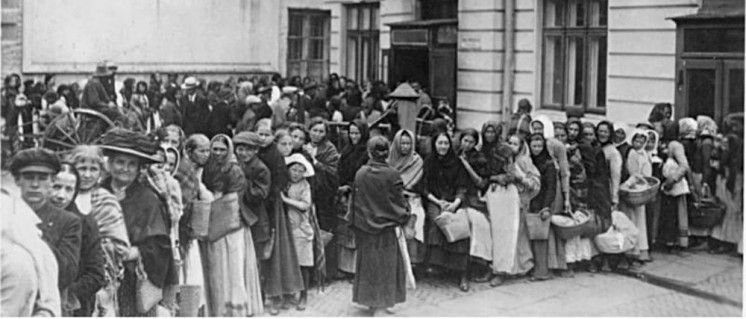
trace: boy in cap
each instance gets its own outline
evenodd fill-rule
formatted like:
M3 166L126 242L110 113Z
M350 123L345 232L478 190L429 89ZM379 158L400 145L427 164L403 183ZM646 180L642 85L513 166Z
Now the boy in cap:
M60 170L61 165L56 155L50 151L42 148L20 150L13 158L10 169L16 184L19 188L22 199L32 208L41 221L38 227L42 233L42 239L47 242L54 254L58 264L58 287L61 292L77 278L81 245L82 223L80 219L72 213L58 208L50 203L49 198L51 193L53 178Z

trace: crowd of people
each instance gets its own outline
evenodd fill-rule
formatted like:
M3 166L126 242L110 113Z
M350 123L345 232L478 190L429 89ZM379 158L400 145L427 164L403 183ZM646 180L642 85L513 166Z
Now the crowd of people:
M655 104L647 122L632 126L608 121L593 123L572 117L560 122L535 114L528 100L520 100L516 113L504 122L486 121L481 128L455 128L448 102L436 106L418 83L408 83L417 94L414 105L422 120L415 132L399 126L397 104L388 98L388 87L382 82L371 83L363 93L355 82L333 74L326 83L269 76L210 83L187 75L179 85L174 75L162 83L155 75L149 83L126 79L120 92L112 92L102 79L112 74L101 68L78 94L67 85L40 108L56 115L79 107L94 109L124 124L107 131L97 145L79 145L61 155L36 146L15 152L10 167L22 200L3 194L16 208L5 213L2 233L3 315L134 316L247 316L308 306L310 287L322 289L329 280L351 280L353 301L378 313L406 300L406 290L424 276L453 277L454 289L469 291L471 282L488 282L493 287L526 275L532 280L546 280L580 271L594 272L628 268L652 261L650 250L667 252L706 247L712 253L742 254L743 200L743 113L728 115L719 127L709 116L673 120L671 104ZM24 116L18 76L9 76L3 91L3 114L7 126ZM626 199L626 190L655 179L661 189L653 199L640 204ZM708 225L693 217L701 203L716 203L722 214ZM586 232L570 235L562 229L562 221L596 225ZM617 250L609 250L606 233L616 231L624 240Z

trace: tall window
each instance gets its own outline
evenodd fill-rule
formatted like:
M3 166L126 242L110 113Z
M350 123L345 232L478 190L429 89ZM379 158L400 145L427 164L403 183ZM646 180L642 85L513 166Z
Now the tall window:
M379 14L379 3L364 3L346 6L346 30L347 34L346 53L346 76L362 84L366 81L379 79Z
M607 0L546 0L544 4L543 39L543 74L542 103L544 107L557 109L580 108L589 112L604 113L606 104L607 42L608 29L607 24Z
M287 57L287 69L288 77L297 76L305 77L307 76L320 83L328 74L329 64L330 12L317 10L303 10L289 9L289 16L288 44Z

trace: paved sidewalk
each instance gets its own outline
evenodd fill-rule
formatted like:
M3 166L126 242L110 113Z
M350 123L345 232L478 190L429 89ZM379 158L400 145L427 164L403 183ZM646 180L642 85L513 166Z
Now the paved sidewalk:
M718 302L742 307L743 283L743 258L726 255L716 255L710 254L705 251L686 251L679 254L652 253L654 261L639 268L631 270L628 274L638 277L649 282L681 292L703 297Z

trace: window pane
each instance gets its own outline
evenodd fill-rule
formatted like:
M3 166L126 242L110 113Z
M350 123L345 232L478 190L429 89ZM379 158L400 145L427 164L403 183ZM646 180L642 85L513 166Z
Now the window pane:
M358 64L357 57L357 38L353 36L349 36L347 43L347 59L346 63L347 71L346 73L348 78L357 79L357 62Z
M588 99L589 103L588 107L605 107L606 95L606 37L592 37L589 41L589 56L588 63L589 77L590 81L588 83L589 98Z
M291 14L289 18L289 23L290 23L288 32L289 36L302 36L303 24L303 15Z
M567 72L566 101L568 105L581 106L583 105L584 93L584 55L584 39L581 37L568 37L567 64Z
M543 94L544 102L548 104L562 105L563 78L562 65L563 58L562 37L556 37L549 37L545 38L544 45L543 84Z
M545 2L544 9L544 25L548 27L558 27L564 25L564 11L565 0L549 0Z
M311 17L310 36L313 37L322 37L324 36L325 22L325 17L320 15L314 15L312 16Z
M567 0L568 12L568 21L569 19L568 27L581 27L586 25L585 18L586 20L586 16L585 0Z
M316 59L321 60L325 58L324 49L324 40L322 39L313 39L309 41L310 48L309 49L309 59Z
M379 29L379 25L380 13L378 5L377 5L372 8L372 11L373 9L371 16L371 25L370 29L374 30L378 30Z
M302 39L289 39L288 56L289 60L298 60L302 59Z
M744 108L744 69L730 69L727 76L729 77L728 82L729 82L728 93L727 100L728 98L729 108L726 112L730 113L743 112Z
M361 44L362 44L361 51L362 55L361 60L362 63L361 78L357 80L362 83L369 75L370 49L370 39L366 38L363 38Z
M591 0L589 5L590 25L593 26L606 26L608 18L607 10L608 4L607 0Z
M360 10L361 14L360 19L360 29L366 30L369 29L370 25L371 15L371 11L370 7L364 7L360 8Z
M322 81L325 75L324 68L325 63L323 62L308 62L307 71L307 76L311 77L313 80L317 82L317 83Z
M289 62L287 67L288 69L288 77L298 76L302 76L300 72L300 62Z
M347 29L352 30L357 30L358 28L358 9L355 7L348 7L347 16Z
M689 114L706 115L714 118L715 92L715 76L716 74L714 69L689 69L686 73L687 87L688 112Z

